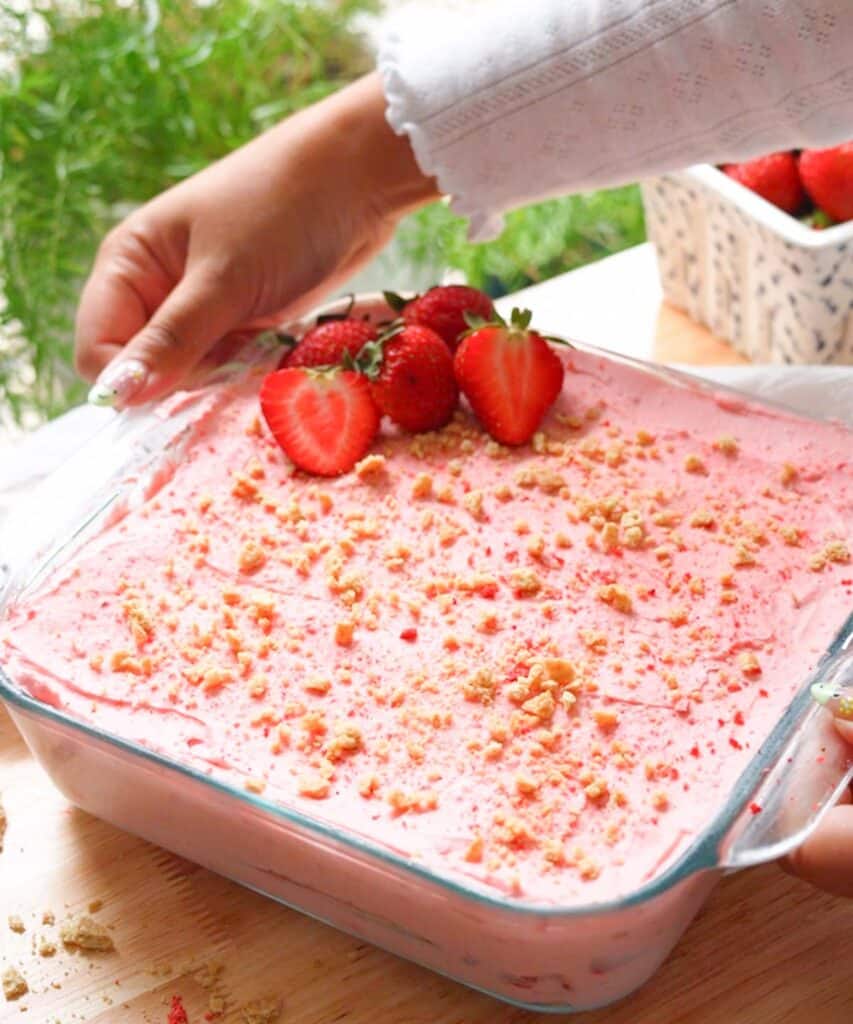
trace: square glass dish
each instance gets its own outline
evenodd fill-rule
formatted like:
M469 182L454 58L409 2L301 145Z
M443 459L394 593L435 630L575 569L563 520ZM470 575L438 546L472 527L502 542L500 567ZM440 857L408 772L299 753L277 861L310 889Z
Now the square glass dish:
M66 798L89 812L266 895L379 946L513 1004L540 1011L571 1012L602 1006L625 996L645 982L666 957L723 872L777 858L803 841L853 776L850 753L835 732L828 715L810 701L809 687L816 682L853 686L853 614L825 650L816 668L792 688L793 696L707 822L656 871L626 894L565 905L501 892L419 860L357 828L335 824L303 803L290 806L82 719L68 709L38 700L16 669L0 666L0 696L37 759ZM210 380L154 408L121 414L46 482L3 529L0 622L50 586L81 550L149 501L187 458L195 439L195 427L222 381L254 380L277 357L259 341L238 362L219 369ZM582 355L630 368L671 396L704 394L731 408L750 408L760 415L777 411L729 390L705 384L688 376L577 346ZM380 299L363 296L356 310L380 319L388 315Z

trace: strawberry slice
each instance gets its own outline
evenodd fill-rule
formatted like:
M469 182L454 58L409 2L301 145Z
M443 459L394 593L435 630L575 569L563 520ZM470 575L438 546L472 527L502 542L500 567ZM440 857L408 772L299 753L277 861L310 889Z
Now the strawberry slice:
M472 328L463 338L453 360L456 380L482 425L495 440L506 445L521 445L531 438L561 391L564 375L563 363L541 335L529 329L531 311L514 309L509 324L497 317L492 322L482 323L472 320Z
M354 371L336 368L320 369L296 367L274 371L264 378L260 391L260 402L263 415L276 441L296 466L310 473L323 476L335 476L347 472L366 454L379 429L380 414L371 396L369 384L365 377Z

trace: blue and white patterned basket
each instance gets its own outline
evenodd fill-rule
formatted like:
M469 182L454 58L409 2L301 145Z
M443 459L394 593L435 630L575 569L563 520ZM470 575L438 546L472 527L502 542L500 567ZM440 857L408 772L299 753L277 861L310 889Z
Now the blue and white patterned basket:
M642 183L648 233L657 250L662 287L667 299L756 363L792 363L853 364L853 222L821 230L810 229L710 165L699 165Z

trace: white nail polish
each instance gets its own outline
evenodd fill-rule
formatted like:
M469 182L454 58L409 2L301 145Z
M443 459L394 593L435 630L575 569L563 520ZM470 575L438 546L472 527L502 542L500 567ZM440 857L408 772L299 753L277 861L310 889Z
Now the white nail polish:
M105 368L89 392L88 403L98 406L114 406L127 401L140 391L146 381L148 374L148 366L136 359L123 359L119 357Z

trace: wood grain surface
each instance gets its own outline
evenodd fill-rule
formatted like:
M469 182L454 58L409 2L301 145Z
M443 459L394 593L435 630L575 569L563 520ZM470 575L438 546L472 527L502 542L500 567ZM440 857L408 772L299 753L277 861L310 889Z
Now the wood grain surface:
M250 1022L245 1005L261 998L282 1002L281 1024L531 1024L555 1019L506 1006L291 911L95 819L67 804L31 757L6 713L0 709L0 796L8 817L4 851L0 855L0 969L17 966L32 991L17 1002L0 1002L0 1021L57 1024L167 1024L170 997L180 995L191 1024L198 1024L213 1010L224 1024ZM663 968L644 989L622 1004L575 1018L586 1024L851 1024L853 1020L853 903L830 898L787 876L771 865L726 878ZM740 361L729 348L675 310L661 306L655 355L665 361L711 363ZM87 955L59 948L52 958L37 955L38 937L58 938L58 925L70 914L84 912L95 899L104 904L93 916L112 931L116 952ZM5 926L8 914L22 917L26 931L19 935ZM45 910L56 913L57 926L40 924Z

